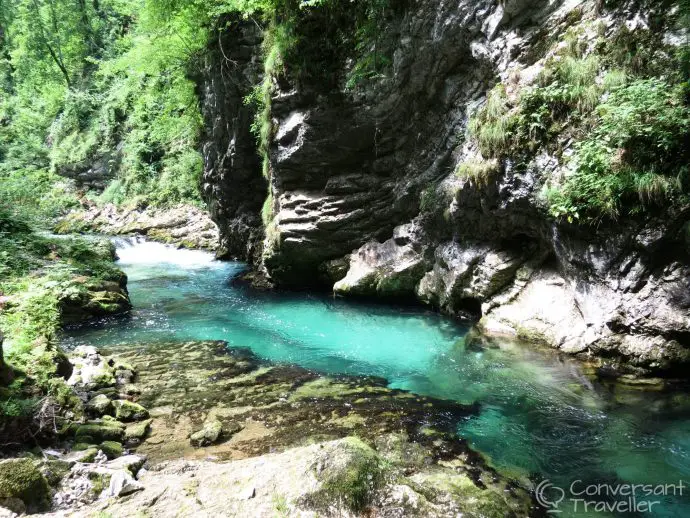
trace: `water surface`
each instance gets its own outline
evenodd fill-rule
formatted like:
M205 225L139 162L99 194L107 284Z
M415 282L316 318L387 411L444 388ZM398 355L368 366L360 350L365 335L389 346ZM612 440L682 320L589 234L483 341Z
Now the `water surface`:
M587 484L657 484L690 481L690 398L682 392L660 394L593 383L580 373L579 366L550 352L512 346L480 350L466 347L464 337L468 329L454 320L417 308L356 303L321 295L260 292L229 282L245 268L241 263L215 261L205 252L177 250L154 243L119 240L119 266L128 274L130 295L135 308L129 317L112 318L68 331L65 340L68 347L86 343L102 347L119 343L198 339L221 339L234 346L249 346L258 356L277 362L290 362L326 373L382 376L391 386L426 395L482 405L479 415L458 423L458 433L489 458L493 464L521 478L530 477L535 484L545 478L563 488L580 479L577 489ZM682 496L654 496L653 513L627 513L620 516L690 516L690 501L685 491ZM575 515L572 502L562 502L560 516Z

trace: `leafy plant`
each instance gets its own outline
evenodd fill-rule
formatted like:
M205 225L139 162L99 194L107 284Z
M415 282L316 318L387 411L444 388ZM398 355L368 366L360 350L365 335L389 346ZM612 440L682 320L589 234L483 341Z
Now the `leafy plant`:
M635 212L642 208L686 198L690 182L690 169L688 165L688 141L690 137L690 113L685 102L685 94L682 86L672 86L660 79L641 79L613 90L606 102L596 107L597 118L594 131L577 146L573 161L576 168L561 188L550 191L547 196L553 216L575 218L584 213L594 218L602 216L617 217L624 211Z

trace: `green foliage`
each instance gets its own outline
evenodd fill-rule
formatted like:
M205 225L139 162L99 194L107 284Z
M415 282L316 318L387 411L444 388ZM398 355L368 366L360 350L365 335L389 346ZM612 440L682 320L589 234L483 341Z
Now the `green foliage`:
M489 94L485 104L469 122L469 132L477 140L481 153L486 157L498 157L507 151L510 142L512 129L515 123L515 119L511 112L505 88L502 84L498 84Z
M261 214L263 224L265 228L269 226L273 218L273 198L272 193L269 193L263 204Z
M499 165L497 159L491 159L487 160L475 158L460 163L455 171L456 176L470 179L474 183L478 185L488 185L493 176L499 171Z
M573 159L575 170L562 187L547 192L552 214L557 217L564 216L571 220L584 216L594 219L603 215L614 218L625 212L635 213L651 206L657 206L685 200L690 189L690 168L688 164L688 142L690 138L690 113L685 102L685 92L682 86L672 86L660 79L641 79L613 90L606 102L596 107L597 119L593 131L577 147Z
M549 178L543 191L552 217L594 222L603 217L614 218L626 214L636 214L662 206L687 203L688 181L688 95L682 70L682 53L664 46L658 33L646 30L630 31L624 27L607 39L601 31L592 49L586 38L581 38L581 27L569 30L564 40L546 60L543 69L532 86L524 89L512 103L500 84L490 92L485 104L469 122L470 134L476 139L482 156L501 159L511 155L519 167L542 149L559 157L565 143L574 149L571 163L573 172L563 180ZM466 163L459 166L458 175L480 178L483 172L479 164Z

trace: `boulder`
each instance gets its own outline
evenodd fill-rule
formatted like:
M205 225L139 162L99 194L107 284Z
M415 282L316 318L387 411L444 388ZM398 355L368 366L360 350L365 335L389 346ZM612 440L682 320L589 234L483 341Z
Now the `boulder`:
M123 469L115 472L111 477L109 486L106 491L106 496L113 497L119 497L127 495L143 489L143 485L133 478L129 471Z
M29 459L8 459L0 462L0 500L17 499L21 501L29 512L43 511L48 509L50 504L49 497L50 493L48 483L38 467ZM17 503L13 500L10 500L10 503Z
M125 430L124 438L126 442L138 443L148 434L152 420L153 419L146 419L146 420L129 425Z
M115 417L123 421L136 421L148 418L149 414L147 410L142 406L136 403L131 402L127 400L116 400L112 402L115 409Z
M91 421L78 427L75 436L77 442L92 444L97 444L106 440L110 440L121 441L124 436L125 425L117 421L101 420L103 421Z
M127 470L135 477L145 462L146 458L141 456L131 454L122 456L113 460L108 461L105 465L108 469L117 470Z
M105 454L108 459L113 459L122 456L124 450L122 445L120 442L112 441L104 441L99 445L99 449Z
M107 396L103 394L99 394L87 402L85 409L90 412L99 416L110 413L112 410L112 405L111 401Z

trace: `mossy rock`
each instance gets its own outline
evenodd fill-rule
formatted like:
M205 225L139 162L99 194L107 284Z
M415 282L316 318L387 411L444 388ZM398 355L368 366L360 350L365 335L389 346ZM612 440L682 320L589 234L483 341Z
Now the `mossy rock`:
M0 462L0 499L7 499L18 498L23 502L29 512L48 510L50 503L48 482L32 460L28 459L11 459Z
M85 407L87 411L100 416L112 412L112 404L110 400L105 394L100 394L89 400Z
M192 434L190 438L191 444L198 447L206 446L214 443L219 439L222 432L222 425L220 421L216 420L212 420L204 423L202 429Z
M148 434L152 420L153 419L148 419L143 421L129 425L125 430L124 439L128 442L138 442L142 440Z
M59 483L70 470L71 466L69 462L62 460L51 460L44 462L40 469L41 472L50 486L55 488Z
M124 436L124 426L116 422L104 421L100 423L90 423L79 426L75 435L77 442L84 443L96 444L103 441L120 441Z
M96 472L89 472L88 477L92 485L91 490L94 496L98 498L105 489L108 488L112 476L106 473Z
M98 448L91 446L83 451L83 455L80 457L79 462L86 463L90 463L94 462L96 457L98 453Z
M334 458L330 459L325 469L316 476L322 481L321 489L307 497L308 504L318 509L328 509L333 502L341 502L354 513L359 513L370 504L374 492L382 483L384 479L384 463L373 450L359 439L348 436L343 442L342 457L336 450Z
M105 441L100 444L99 448L109 459L113 459L119 457L124 453L123 446L120 442L112 441Z
M480 488L465 474L459 474L451 472L445 473L440 471L429 475L425 474L411 477L412 481L423 486L425 490L432 492L430 493L441 492L451 494L461 507L464 514L471 516L482 516L488 518L500 518L511 515L515 510L501 493L489 488Z
M123 421L136 421L148 418L150 413L141 405L125 400L116 400L112 402L115 409L115 417Z

